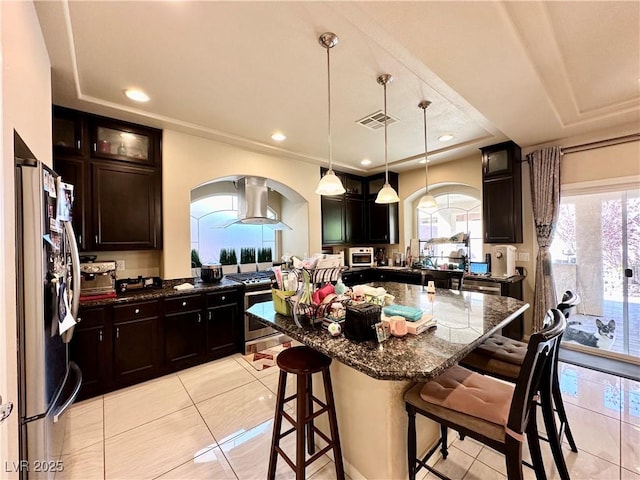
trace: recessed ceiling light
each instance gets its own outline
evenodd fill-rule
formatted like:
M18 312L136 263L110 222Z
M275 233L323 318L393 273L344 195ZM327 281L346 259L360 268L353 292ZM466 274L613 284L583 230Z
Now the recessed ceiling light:
M136 89L132 88L130 89L125 89L124 92L125 96L126 96L130 99L139 102L146 102L150 100L150 98L146 93L139 89Z
M424 159L419 160L418 164L419 163L420 164L424 164L426 163L426 159L422 158Z
M438 140L442 142L446 142L451 140L455 137L451 134L445 134L439 137L438 136Z
M271 136L272 140L277 141L282 141L286 139L286 136L283 134L278 132L276 133L275 133Z
M371 164L372 163L371 160L367 159L364 159L360 161L361 165L366 166Z

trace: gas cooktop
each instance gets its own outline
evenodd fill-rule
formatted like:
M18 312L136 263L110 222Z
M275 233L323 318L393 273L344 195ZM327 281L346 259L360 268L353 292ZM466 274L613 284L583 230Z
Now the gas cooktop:
M240 282L246 285L259 285L259 286L272 284L270 283L275 277L272 271L259 271L257 272L251 272L234 274L228 275L227 273L226 277L232 280Z

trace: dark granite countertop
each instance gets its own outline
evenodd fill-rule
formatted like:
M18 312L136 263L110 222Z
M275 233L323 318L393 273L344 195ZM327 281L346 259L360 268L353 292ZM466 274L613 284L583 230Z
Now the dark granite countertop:
M198 281L194 283L193 278L177 280L164 280L162 288L147 288L135 290L121 294L114 298L109 298L105 299L81 301L80 304L83 307L102 306L114 304L119 304L149 300L154 300L163 298L217 291L244 287L242 283L228 279L224 276L221 281L217 283L205 283ZM195 288L184 290L177 290L173 288L175 286L187 282L192 283Z
M418 275L426 275L432 270L436 270L436 269L426 268L400 267L398 266L378 266L374 267L363 267L347 268L344 272L353 272L371 270L379 270L413 274ZM525 275L517 275L510 277L496 277L481 275L474 275L466 273L464 275L464 279L487 281L497 283L515 283L526 279ZM437 269L437 271L440 272L446 272L450 271L454 272L458 272L461 270L443 270Z
M479 293L438 289L435 295L429 296L424 287L391 282L375 282L374 286L382 286L395 297L395 303L421 308L424 312L433 314L438 322L438 327L416 336L410 335L400 338L392 337L380 345L375 341L357 342L346 339L343 334L334 338L324 329L318 327L302 329L297 327L293 319L276 313L271 302L257 303L247 310L250 315L297 340L373 378L383 380L405 380L424 381L434 377L463 357L485 338L517 317L529 307L527 303L511 298Z

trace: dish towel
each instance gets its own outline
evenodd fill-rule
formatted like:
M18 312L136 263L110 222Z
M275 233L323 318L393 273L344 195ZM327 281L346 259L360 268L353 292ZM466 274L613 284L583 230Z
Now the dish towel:
M423 312L422 310L414 307L399 305L394 304L383 308L383 311L386 316L402 316L408 321L414 322L419 320L422 318Z

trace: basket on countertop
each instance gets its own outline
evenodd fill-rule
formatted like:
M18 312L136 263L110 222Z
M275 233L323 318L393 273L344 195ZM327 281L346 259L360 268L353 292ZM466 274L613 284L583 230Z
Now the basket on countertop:
M295 295L296 291L285 291L272 288L272 297L275 311L280 314L287 316L291 316L292 314L291 304L286 299L294 295Z

